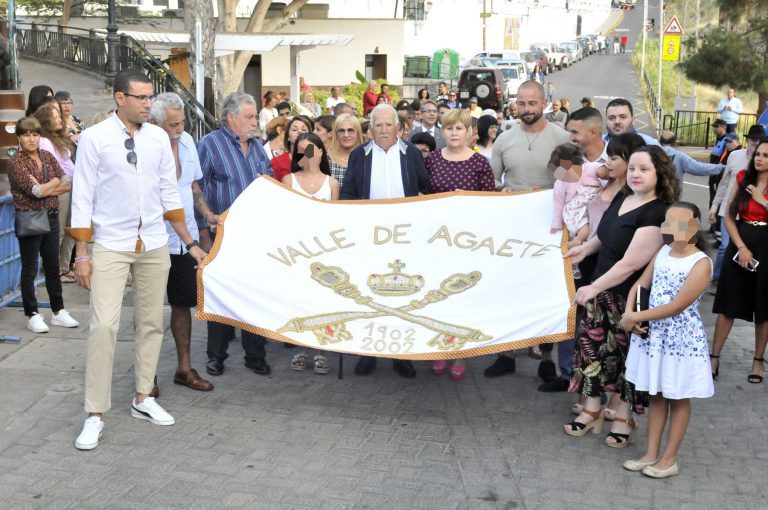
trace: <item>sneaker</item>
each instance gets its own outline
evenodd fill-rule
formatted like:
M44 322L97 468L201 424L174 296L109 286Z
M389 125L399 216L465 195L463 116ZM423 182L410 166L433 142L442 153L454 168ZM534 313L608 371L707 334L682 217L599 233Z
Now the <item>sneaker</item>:
M65 309L61 309L59 312L53 315L51 322L52 325L70 328L79 327L79 322L74 319Z
M154 424L164 426L174 425L175 419L158 404L156 402L154 398L147 396L142 403L137 403L135 399L132 401L131 410L131 415L136 418L149 421Z
M27 328L29 330L36 333L48 333L49 329L44 320L44 318L40 313L35 313L28 319Z
M82 431L76 439L75 443L75 447L80 450L93 450L98 444L98 442L102 435L104 424L103 420L97 416L89 416L85 421Z

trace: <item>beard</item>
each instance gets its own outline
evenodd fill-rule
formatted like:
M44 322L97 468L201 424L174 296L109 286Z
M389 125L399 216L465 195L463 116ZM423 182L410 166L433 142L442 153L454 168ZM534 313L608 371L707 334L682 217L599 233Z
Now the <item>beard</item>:
M533 125L542 118L544 112L528 112L519 116L520 120L527 125Z

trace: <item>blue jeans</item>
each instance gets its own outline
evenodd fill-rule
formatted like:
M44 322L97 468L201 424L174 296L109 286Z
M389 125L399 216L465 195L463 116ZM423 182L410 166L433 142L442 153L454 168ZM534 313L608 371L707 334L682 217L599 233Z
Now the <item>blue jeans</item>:
M725 251L728 246L730 240L729 235L725 226L725 219L721 217L720 225L721 237L721 241L713 271L713 277L716 281L718 279L720 274L724 258Z

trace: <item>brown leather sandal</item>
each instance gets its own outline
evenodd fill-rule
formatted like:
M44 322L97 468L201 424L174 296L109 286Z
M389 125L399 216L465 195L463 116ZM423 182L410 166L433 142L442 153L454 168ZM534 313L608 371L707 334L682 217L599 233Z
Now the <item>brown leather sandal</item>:
M564 430L566 434L577 437L585 435L591 429L593 434L600 434L602 430L603 420L604 416L603 415L602 410L592 411L583 408L582 412L592 417L593 420L587 423L582 423L575 420L565 425Z
M623 423L631 427L630 433L626 434L611 432L606 437L605 444L610 447L615 448L624 448L635 442L638 426L633 417L628 419L618 418L614 418L614 423ZM611 438L614 440L609 442L607 438Z

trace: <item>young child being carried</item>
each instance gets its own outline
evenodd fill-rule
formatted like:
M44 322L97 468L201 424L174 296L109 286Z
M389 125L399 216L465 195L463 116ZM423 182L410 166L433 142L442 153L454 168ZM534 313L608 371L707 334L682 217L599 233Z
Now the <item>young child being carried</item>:
M580 147L573 143L565 143L555 148L551 156L548 167L554 173L556 181L553 190L553 198L554 206L551 233L560 231L564 222L568 231L569 237L568 247L576 246L587 240L590 231L588 222L587 205L603 188L600 179L607 179L607 169L600 163L585 163L583 153Z
M633 333L626 362L626 379L635 385L635 390L650 393L650 404L648 420L648 444L645 454L637 460L629 460L624 463L624 468L631 471L640 471L651 478L664 478L678 474L677 453L686 432L691 412L690 398L710 398L714 391L706 334L697 306L712 274L711 259L701 250L698 229L700 211L695 205L685 202L678 202L669 206L661 231L667 243L652 260L628 296L626 313L622 316L620 327ZM666 448L662 454L660 444L669 413L670 416ZM647 306L637 298L640 289L651 289ZM633 419L629 419L633 436L638 427ZM635 310L640 302L642 311Z

